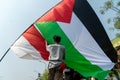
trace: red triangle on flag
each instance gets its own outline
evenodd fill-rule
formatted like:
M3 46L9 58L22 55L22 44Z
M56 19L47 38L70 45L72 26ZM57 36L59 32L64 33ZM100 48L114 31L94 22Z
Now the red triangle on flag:
M49 12L37 20L36 22L40 22L51 21L56 21L70 23L71 18L74 5L74 0L64 0L50 10Z

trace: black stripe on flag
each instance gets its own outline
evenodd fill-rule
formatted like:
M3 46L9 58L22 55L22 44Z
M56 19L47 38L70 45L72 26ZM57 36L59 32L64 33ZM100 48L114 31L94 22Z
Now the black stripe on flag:
M117 54L111 43L110 39L109 39L107 34L104 28L103 27L103 26L97 16L94 11L91 7L87 1L88 0L75 0L74 12L77 16L82 22L93 37L104 52L110 59L112 62L116 62L117 60Z

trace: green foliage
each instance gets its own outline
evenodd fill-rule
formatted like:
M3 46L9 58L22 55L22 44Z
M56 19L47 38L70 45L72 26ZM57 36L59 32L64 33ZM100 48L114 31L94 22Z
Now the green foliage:
M114 18L114 22L115 20L114 26L116 29L120 29L120 16L118 14L118 16Z
M115 12L116 13L115 17L111 18L108 18L107 23L110 23L112 20L114 23L114 25L113 25L115 29L120 29L120 1L112 0L108 0L108 2L107 0L101 8L100 12L101 14L105 14L107 11L111 10Z
M113 3L110 1L106 1L108 2L105 2L103 6L101 8L100 13L102 14L106 14L104 13L113 7Z
M120 29L120 21L116 21L114 24L114 25L116 29Z
M113 7L113 3L111 1L107 1L107 3L106 1L104 6L106 9L107 10Z
M120 6L120 2L119 3L118 1L117 6Z
M107 23L110 23L111 21L110 17L107 21Z
M117 33L116 36L120 38L120 33Z
M43 74L42 75L39 80L47 80L48 78L48 70L45 70Z
M105 12L109 11L107 10L112 10L116 13L116 17L113 18L113 21L118 22L120 22L120 6L119 8L120 4L120 1L119 1L116 3L114 3L114 0L110 0L110 1L105 2L103 6L101 8L100 12L101 14L105 14ZM110 19L109 18L109 20L110 20ZM117 20L116 21L116 19L117 19Z
M112 40L113 47L114 46L115 47L120 45L120 37L118 37Z

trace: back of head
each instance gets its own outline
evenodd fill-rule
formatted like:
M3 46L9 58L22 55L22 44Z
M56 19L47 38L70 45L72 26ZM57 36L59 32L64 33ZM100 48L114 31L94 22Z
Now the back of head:
M61 37L57 35L56 34L53 38L54 40L54 42L59 43L60 43L61 39Z

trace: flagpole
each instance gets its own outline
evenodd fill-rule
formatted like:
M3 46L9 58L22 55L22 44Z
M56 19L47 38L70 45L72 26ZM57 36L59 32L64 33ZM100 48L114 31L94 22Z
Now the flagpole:
M8 52L9 52L10 48L9 48L1 58L0 61L1 62Z

